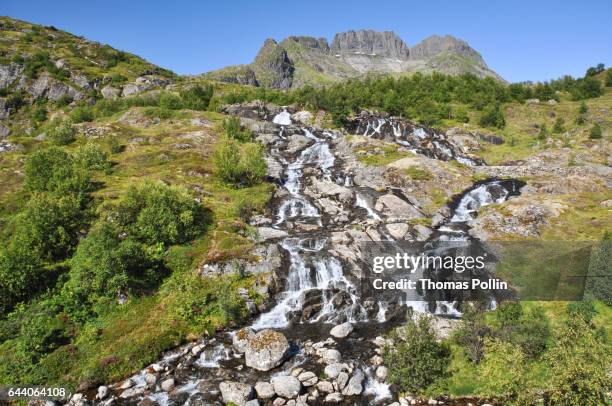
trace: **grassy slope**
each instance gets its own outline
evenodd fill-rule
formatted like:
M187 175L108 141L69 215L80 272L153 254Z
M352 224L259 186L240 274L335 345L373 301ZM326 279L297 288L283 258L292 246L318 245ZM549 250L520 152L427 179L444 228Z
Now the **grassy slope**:
M158 179L174 184L183 185L203 196L203 203L213 214L213 225L203 236L190 244L172 248L167 255L173 273L154 295L133 300L124 306L117 307L76 331L73 342L60 348L41 360L35 376L44 376L47 384L66 384L74 386L83 381L106 381L120 378L156 359L163 350L239 319L241 315L227 314L224 300L233 300L230 293L226 298L218 293L224 286L227 292L235 291L239 287L251 287L256 281L257 277L212 279L195 277L195 270L200 263L210 257L221 259L246 255L253 243L244 237L245 225L238 216L238 206L246 199L261 211L270 196L272 186L267 184L241 189L235 189L222 184L212 175L213 169L210 157L218 136L214 127L223 117L220 113L183 111L175 114L176 118L164 120L158 125L140 129L116 122L124 112L91 124L112 129L104 138L92 141L104 146L107 137L118 137L126 147L124 151L111 156L114 166L109 174L100 174L96 180L103 186L94 195L97 201L104 202L118 197L131 184L144 178ZM13 203L2 208L6 212L13 212L18 209L25 196L21 188L22 161L30 151L47 146L45 142L34 143L25 151L0 154L0 166L6 176L1 177L3 184L11 187L2 189L1 201ZM207 301L208 309L205 314L189 318L181 317L180 310L184 304L198 299ZM187 142L179 136L188 132L204 130L203 142L190 149L176 149L173 144ZM0 345L0 362L9 365L13 362L13 341L9 340ZM196 127L190 124L191 116L211 121L213 128ZM77 142L67 148L73 150L87 141L81 135ZM133 138L145 138L143 142L133 143Z

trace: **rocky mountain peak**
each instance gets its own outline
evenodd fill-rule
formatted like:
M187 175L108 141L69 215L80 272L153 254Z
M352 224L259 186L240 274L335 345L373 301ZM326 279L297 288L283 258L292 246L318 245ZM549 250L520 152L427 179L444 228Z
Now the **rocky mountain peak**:
M258 83L264 86L275 88L287 88L291 87L294 68L292 61L289 58L285 49L278 44L274 39L268 38L264 43L257 55L251 67L255 73Z
M467 42L449 35L444 36L432 35L414 46L410 48L410 58L415 60L431 58L442 53L448 52L458 54L467 57L484 64L484 61L479 53L472 48Z
M315 38L310 36L291 36L287 38L307 48L318 50L325 52L328 52L330 49L327 39L323 37L319 38Z
M369 55L373 54L400 59L408 59L409 55L409 48L399 36L391 31L380 32L372 30L361 30L355 31L351 30L349 31L336 34L332 43L331 51L336 54L358 54L360 53Z

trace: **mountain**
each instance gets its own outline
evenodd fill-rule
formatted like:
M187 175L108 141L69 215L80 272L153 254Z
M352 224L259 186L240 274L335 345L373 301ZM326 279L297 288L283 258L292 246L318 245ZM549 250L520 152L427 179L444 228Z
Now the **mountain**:
M267 39L253 62L248 65L232 66L203 74L207 78L227 82L277 88L299 87L305 85L321 85L352 77L356 77L372 72L376 73L405 74L436 71L449 74L472 73L480 77L492 77L503 82L501 77L487 66L481 55L464 41L448 35L443 37L434 35L411 47L392 31L352 30L335 34L330 47L326 38L317 38L306 36L291 36L278 43L273 39Z

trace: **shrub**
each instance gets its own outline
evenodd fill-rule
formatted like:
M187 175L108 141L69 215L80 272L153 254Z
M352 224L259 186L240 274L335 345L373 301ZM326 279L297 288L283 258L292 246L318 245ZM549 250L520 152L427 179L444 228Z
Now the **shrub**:
M564 126L564 122L563 118L559 117L555 120L555 123L553 127L553 132L559 134L564 132L565 130Z
M240 120L238 117L232 116L225 119L222 124L225 135L227 138L239 141L240 142L247 142L252 140L252 132L249 130L242 130Z
M447 375L447 371L450 361L450 350L446 345L438 342L428 317L420 317L416 320L410 319L406 326L392 334L393 346L384 348L384 355L389 371L389 381L395 383L403 390L416 394Z
M182 108L181 98L174 94L167 92L162 92L159 97L159 107L162 109L173 110L177 110Z
M595 123L591 129L589 134L589 138L592 139L601 139L602 137L602 131L600 125L597 123Z
M455 120L462 123L468 123L469 121L469 116L467 110L464 108L459 108L455 111L454 116Z
M492 127L501 128L505 127L505 119L503 111L500 105L498 104L493 107L490 107L484 111L479 123L481 126L488 127Z
M52 123L52 127L47 131L47 136L54 144L59 145L67 145L75 141L76 137L76 129L72 123L68 121L58 122Z
M60 148L56 147L36 151L29 156L25 164L25 178L24 183L27 190L31 192L49 192L62 194L73 193L83 196L91 188L90 179L88 171L76 168L72 156Z
M32 116L31 114L32 120L33 120L38 123L41 123L47 120L47 111L45 107L43 106L37 106L32 112Z
M93 108L86 106L80 106L73 109L70 114L70 119L75 123L88 122L93 121L94 117Z
M574 319L579 319L590 325L593 318L597 313L593 301L579 301L571 303L567 305L567 313L569 318Z
M42 262L36 251L32 250L32 245L28 235L20 233L12 239L6 247L0 248L0 313L6 314L19 302L29 299L32 295L33 291L38 287L38 283L41 279Z
M186 242L202 233L205 225L205 218L203 209L184 188L176 186L169 186L161 182L146 181L130 187L123 198L116 205L118 222L127 234L149 244L154 245L160 243L168 245Z
M238 142L233 139L225 139L218 144L213 159L217 175L223 182L239 185L252 185L258 183L266 175L267 169L267 165L263 157L263 148L258 144L248 143L241 146Z
M537 138L540 140L545 140L547 139L549 134L548 133L547 127L545 123L544 123L540 125L540 129Z
M99 145L92 143L88 143L79 148L75 154L75 160L83 167L89 170L98 170L105 171L110 168L110 163L108 160L108 155Z
M486 325L484 318L484 314L481 308L477 304L473 307L468 307L465 312L460 327L453 336L453 340L464 349L469 360L474 363L479 363L484 355L485 339L492 334L491 328Z
M588 111L588 107L584 101L582 101L579 107L578 113L581 114L586 114Z
M211 85L208 84L204 86L196 85L189 88L181 91L180 94L184 107L189 109L198 110L206 110L209 106L211 98L212 99L214 91Z
M107 137L106 139L106 143L107 147L112 154L114 154L119 153L123 151L123 146L120 141L119 137L111 135L112 136Z
M547 397L550 404L571 405L607 405L610 380L608 373L612 360L608 342L586 323L580 318L572 318L563 326L559 330L556 335L556 344L551 350L547 352L546 363L549 369L547 380Z
M119 230L113 225L109 223L101 223L94 227L87 237L80 242L74 255L70 262L71 268L68 281L63 288L62 295L70 313L76 315L82 306L88 307L95 304L101 299L116 299L121 294L137 293L157 282L162 276L156 264L147 254L142 245L130 238L121 239Z
M59 259L68 257L72 249L78 243L78 232L83 225L84 218L79 200L73 194L61 195L55 195L43 193L36 193L31 197L23 211L16 217L16 226L14 238L20 239L19 235L25 235L32 251L36 252L42 259Z

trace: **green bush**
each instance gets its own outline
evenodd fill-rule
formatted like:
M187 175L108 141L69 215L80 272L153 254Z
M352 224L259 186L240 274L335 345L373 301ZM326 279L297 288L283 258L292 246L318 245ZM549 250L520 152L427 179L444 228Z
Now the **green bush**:
M581 114L586 114L588 111L589 110L588 107L584 101L582 101L579 107L578 113Z
M101 300L107 299L114 300L121 294L135 294L157 283L163 275L157 264L147 253L142 245L131 238L122 238L118 229L110 223L101 223L94 227L87 236L79 244L75 254L71 260L71 269L69 275L69 281L64 285L62 293L63 301L68 312L77 319L81 317L82 308L87 309L97 304Z
M222 181L236 185L252 185L260 182L266 174L267 170L267 165L263 157L263 148L258 144L251 143L241 144L233 139L224 139L217 145L213 159L215 166L217 175Z
M173 110L177 110L182 108L182 102L180 97L172 93L166 92L162 92L159 97L159 107L162 109Z
M70 121L66 121L54 122L51 127L47 132L47 136L50 141L57 145L67 145L75 141L76 137L76 128Z
M492 330L485 322L484 313L481 307L477 305L467 307L463 316L460 327L453 335L453 339L465 352L469 360L473 363L479 363L482 359L484 355L485 345L485 340L492 335Z
M83 167L89 170L94 170L107 171L110 167L110 163L108 160L108 155L99 145L92 143L88 143L78 148L74 156L75 160Z
M41 123L47 120L47 111L45 107L43 106L38 106L33 109L31 116L33 121L38 122L36 123Z
M117 218L118 224L131 236L150 245L154 245L160 243L168 245L186 242L204 232L206 220L203 208L183 187L169 186L161 182L146 181L130 187L123 198L116 204Z
M545 123L544 123L540 125L540 129L537 138L540 140L545 140L547 139L549 134L548 131L547 127Z
M555 133L559 134L564 132L565 130L564 126L564 122L563 118L559 117L555 120L555 121L552 132Z
M91 186L89 172L80 168L76 168L72 156L60 148L55 147L45 149L36 151L29 156L25 163L25 178L24 183L27 190L31 192L49 192L62 194L71 193L77 194L84 198L85 193L90 190Z
M602 137L602 131L600 125L597 123L595 123L591 129L589 134L589 138L592 139L601 139Z
M93 109L88 106L78 106L73 109L70 114L70 118L72 122L76 123L87 122L93 121L94 117Z
M504 128L506 124L504 114L501 107L498 103L497 105L490 107L484 111L479 123L481 126L488 127Z
M393 345L385 348L383 356L389 369L389 381L397 385L401 390L416 394L422 391L447 375L447 369L450 363L450 351L447 345L438 342L428 317L422 316L415 320L409 319L406 325L392 334Z
M206 110L209 106L211 98L212 99L214 91L212 86L208 84L204 86L196 85L191 87L180 91L180 96L182 100L184 107L189 109L198 110Z
M252 132L249 130L242 130L242 129L239 117L231 116L224 120L222 125L225 135L228 139L232 139L241 142L248 142L252 140Z
M78 241L78 233L84 222L84 217L79 200L73 194L59 195L40 193L34 193L23 211L17 215L14 238L20 238L19 235L27 235L31 250L37 253L41 258L49 260L69 257L72 250Z

